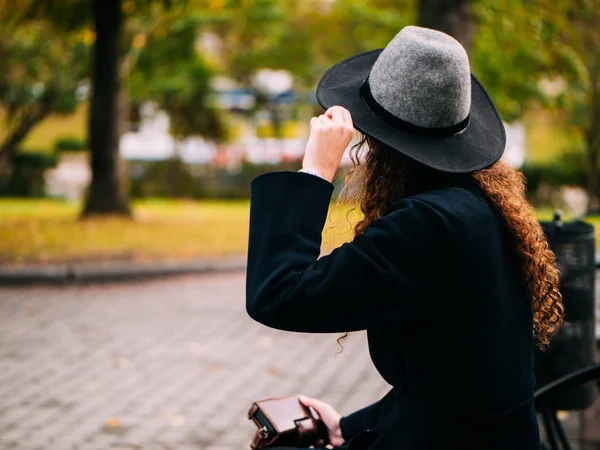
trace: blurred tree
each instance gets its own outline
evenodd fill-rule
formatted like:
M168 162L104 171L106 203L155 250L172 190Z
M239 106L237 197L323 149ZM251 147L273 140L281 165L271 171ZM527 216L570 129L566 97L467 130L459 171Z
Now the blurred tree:
M178 185L182 171L180 153L181 144L183 139L190 136L199 135L208 140L219 142L227 138L227 129L221 113L212 103L210 83L214 70L196 51L197 25L195 19L187 17L172 23L167 34L151 37L137 56L137 63L129 75L128 85L129 89L129 97L133 102L152 101L170 117L170 131L175 140L175 157L170 168L174 196L178 195ZM163 64L156 63L163 60Z
M92 177L83 211L84 216L92 214L115 214L130 215L130 210L120 179L119 161L120 117L122 111L119 106L120 82L120 65L122 54L123 17L122 0L92 0L93 27L95 32L94 54L91 73L92 95L90 103L89 134L90 157Z
M185 16L191 10L187 7L193 2L197 10L206 11L211 0L191 2L186 0L66 0L59 2L48 0L24 0L32 7L30 16L50 18L65 30L70 32L86 30L95 37L92 70L92 95L90 105L89 130L90 158L92 173L92 179L82 214L113 214L130 215L129 205L120 174L119 137L127 128L127 118L128 102L125 83L128 74L135 66L140 49L153 33L163 33L170 22ZM168 58L154 61L157 65L168 64Z
M211 89L210 82L215 72L213 68L198 52L196 47L197 37L197 22L192 18L182 18L171 23L165 33L148 38L136 56L136 62L128 77L128 93L131 101L137 103L147 100L155 102L158 107L170 116L171 133L179 140L192 135L201 135L208 140L221 141L227 137L227 131L220 112L215 106L211 105Z
M209 27L219 38L222 44L221 69L238 81L247 85L252 84L252 77L257 68L283 69L289 70L300 85L312 89L324 71L335 62L359 52L383 46L404 26L412 23L414 0L348 0L340 1L306 0L302 2L291 0L230 0L226 2L216 2L222 5L222 16Z
M175 28L184 17L198 25L203 21L214 20L211 10L211 0L200 0L193 2L186 0L92 0L96 39L96 46L93 87L99 92L92 99L90 111L90 146L92 154L92 180L83 214L129 214L128 203L124 195L118 167L119 158L118 153L119 135L126 130L126 120L125 113L129 110L126 83L128 75L135 67L146 43L155 35L168 40ZM170 54L154 55L147 60L157 67L171 67L176 64L174 52ZM194 116L196 121L206 109L202 109ZM210 131L218 130L214 125ZM208 134L208 127L202 131ZM100 129L105 135L100 137ZM177 85L178 81L174 79L173 84ZM170 113L174 122L174 113ZM167 105L159 102L161 107ZM198 90L193 94L198 96Z
M412 22L414 0L334 0L330 1L316 0L306 0L299 2L292 0L231 0L216 3L220 5L222 14L208 29L217 36L221 44L219 62L221 71L245 86L254 87L253 77L257 69L266 68L275 70L282 69L289 71L293 78L295 90L303 100L314 92L314 87L326 69L340 60L358 52L384 46L402 27ZM259 96L257 108L270 110L273 129L277 131L279 119L276 106L268 104L267 98Z
M589 199L588 212L596 214L600 213L600 170L599 166L600 142L600 0L561 0L556 3L567 13L558 17L554 30L559 36L554 42L555 64L560 77L565 82L555 98L555 106L566 112L569 124L579 132L583 139L587 156L588 190Z
M211 26L212 30L220 39L222 47L221 66L233 78L247 85L251 85L251 77L258 66L276 68L282 63L277 61L282 51L275 36L286 27L286 11L282 8L282 0L231 0L227 1L214 1L214 8L223 11L223 20L217 21Z
M533 0L526 2L515 2L511 0L490 0L475 2L473 7L476 26L470 59L472 70L485 86L504 120L510 122L519 119L532 103L547 105L548 98L540 81L549 76L552 70L552 48L556 33L553 29L553 23L561 13L552 4L553 0Z
M581 136L586 149L587 159L589 206L590 210L598 210L600 203L598 199L600 195L598 157L600 150L600 48L600 0L532 0L525 2L514 2L510 0L490 0L473 3L477 26L475 31L471 63L473 70L486 87L505 121L516 121L533 103L546 108L554 108L563 115L565 126Z
M461 43L468 53L470 53L473 35L473 23L472 0L418 0L417 17L417 23L421 26L442 31L452 36Z
M358 52L384 46L404 26L414 22L448 32L458 38L469 51L472 70L487 88L505 121L517 120L532 103L555 106L565 113L565 122L579 130L585 138L590 169L590 193L598 191L599 114L598 60L599 0L530 0L522 2L507 0L304 0L108 0L102 2L91 0L22 0L17 7L9 1L0 2L0 15L8 7L17 18L31 6L31 27L42 17L48 18L70 39L63 41L50 37L47 42L35 41L52 49L52 60L58 61L61 51L74 55L75 37L88 43L96 39L94 82L98 82L90 111L90 139L94 177L85 213L128 213L127 204L118 175L118 136L124 129L128 97L126 87L135 103L146 95L169 111L175 135L184 136L201 129L210 138L221 133L216 113L207 106L208 78L215 69L250 87L257 68L290 70L298 93L311 93L324 71L334 63ZM31 49L24 53L6 53L12 38L6 17L1 16L0 63L7 67L0 76L0 80L18 77L16 70L32 58L45 52ZM73 57L54 71L40 69L45 75L65 72L86 59ZM217 37L216 51L212 53L199 43L210 34ZM74 69L68 75L78 78ZM27 46L35 42L28 38Z
M309 34L315 40L312 47L313 53L305 63L311 70L304 70L310 86L314 86L327 68L339 61L360 52L384 47L403 27L414 23L416 3L414 0L339 0L331 3L331 7L322 9L316 8L311 12L307 12L306 20L310 25ZM303 24L296 18L296 28L300 28Z
M0 107L6 129L5 135L0 137L0 176L9 170L20 144L30 131L51 113L70 113L80 100L77 90L85 76L89 50L85 35L81 34L64 35L48 21L41 19L30 20L23 5L17 5L10 2L1 2L0 7L0 71Z

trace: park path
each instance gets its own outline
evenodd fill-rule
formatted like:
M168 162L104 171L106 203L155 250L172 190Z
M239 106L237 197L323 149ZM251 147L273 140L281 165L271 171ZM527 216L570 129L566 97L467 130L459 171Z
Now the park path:
M308 334L283 332L260 325L246 315L244 303L244 272L236 272L114 284L16 287L0 287L0 450L94 450L117 449L162 450L246 450L256 427L245 417L252 400L298 392L330 402L344 415L380 398L390 389L373 367L368 355L365 332L353 333L344 341L342 354L336 340L339 334ZM575 450L600 450L600 396L595 405L581 415L574 412L563 416ZM578 445L581 436L588 445Z
M380 398L389 388L374 369L368 355L365 333L353 333L343 342L344 351L338 355L337 334L310 334L288 333L261 326L246 315L244 304L244 273L180 277L154 281L86 286L0 288L0 449L39 450L95 449L245 450L256 427L245 417L252 400L298 392L330 402L344 415Z

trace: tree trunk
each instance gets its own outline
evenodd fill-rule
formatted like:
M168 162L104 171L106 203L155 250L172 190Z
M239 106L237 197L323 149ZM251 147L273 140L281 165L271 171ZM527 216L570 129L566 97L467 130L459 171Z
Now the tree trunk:
M588 196L587 215L595 215L600 213L600 202L598 194L598 151L593 144L593 140L589 136L586 140L588 163Z
M279 102L276 100L269 104L269 110L270 114L273 133L273 137L280 139L284 137L282 131L282 122L280 113L280 109Z
M18 146L25 138L33 128L49 115L51 108L52 99L48 97L47 101L43 101L41 105L37 108L35 112L23 118L22 120L0 145L0 178L5 175L12 164L12 161L17 151Z
M418 0L418 22L420 26L435 29L446 33L452 36L460 42L468 53L470 53L473 34L473 18L471 4L471 0Z
M121 47L123 20L121 6L122 0L93 0L93 12L96 37L94 49L92 76L92 94L90 107L89 126L90 157L92 178L82 216L96 214L111 214L130 215L129 205L124 194L120 172L119 142L120 134L120 73Z
M600 192L598 182L600 177L598 164L598 160L600 149L600 83L597 77L599 70L590 70L590 78L592 81L592 88L590 102L591 109L590 120L586 134L586 142L588 161L588 214L600 214Z

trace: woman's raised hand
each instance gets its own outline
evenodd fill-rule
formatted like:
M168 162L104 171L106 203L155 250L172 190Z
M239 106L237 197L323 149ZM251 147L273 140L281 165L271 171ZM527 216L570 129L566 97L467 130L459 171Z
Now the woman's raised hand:
M345 440L342 436L340 426L340 421L341 415L329 404L314 398L307 397L303 395L299 395L299 400L305 405L313 408L318 414L328 429L329 441L334 446L339 446L343 444Z
M302 166L303 169L314 170L331 182L339 166L344 151L350 142L352 138L354 131L353 123L350 112L344 107L336 105L331 107L324 114L310 119L310 133L306 148Z

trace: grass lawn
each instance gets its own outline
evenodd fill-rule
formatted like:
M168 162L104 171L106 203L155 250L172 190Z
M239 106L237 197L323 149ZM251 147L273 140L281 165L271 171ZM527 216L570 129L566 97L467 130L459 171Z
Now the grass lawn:
M526 148L528 161L540 164L547 163L557 159L566 152L581 151L583 148L582 136L564 124L565 119L560 117L555 113L542 110L532 110L525 114L521 120L526 130Z
M86 128L88 109L86 103L81 103L73 113L66 115L51 115L32 130L27 136L20 147L28 151L45 152L53 151L55 142L58 138L65 137L73 137L84 141L86 137ZM0 109L0 139L3 139L7 133L4 123L4 112Z
M213 257L244 254L247 248L249 212L249 201L187 201L153 200L139 201L134 204L135 220L116 218L97 218L77 221L81 205L49 200L0 199L0 263L48 262L125 259L148 260L158 258L175 258ZM344 221L343 206L335 209L332 222L327 224L324 239L324 249L330 249L350 238L350 225Z
M149 260L159 258L182 259L200 257L213 257L245 254L247 247L249 211L249 201L193 201L151 200L139 201L134 204L135 220L112 218L77 220L81 205L49 200L0 199L0 263L52 262L123 259ZM322 251L327 252L352 238L351 226L361 216L355 209L345 219L348 209L344 204L333 208L324 230ZM600 217L594 217L589 221L597 227L597 242L600 242ZM552 210L539 210L540 220L548 220L552 215Z

